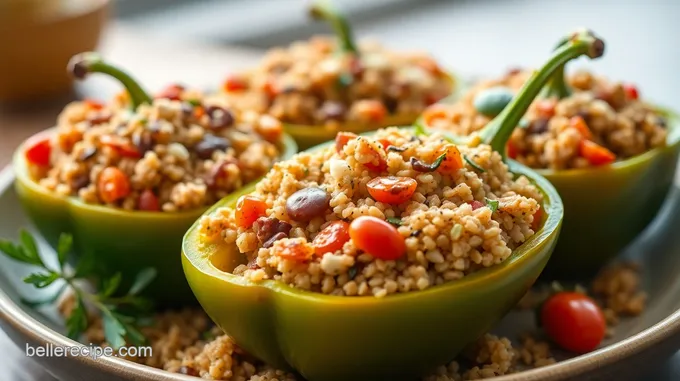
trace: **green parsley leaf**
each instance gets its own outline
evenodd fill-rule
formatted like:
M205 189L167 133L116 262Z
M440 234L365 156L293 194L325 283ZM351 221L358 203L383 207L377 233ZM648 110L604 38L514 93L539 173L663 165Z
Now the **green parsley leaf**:
M426 130L422 125L418 124L417 123L414 127L414 130L415 136L429 136L430 134L430 133L426 131Z
M58 259L61 269L64 265L66 263L67 257L72 247L73 239L72 235L68 234L61 234L58 241L57 250Z
M104 337L105 335L106 340L114 349L118 349L126 344L125 337L126 332L126 328L123 323L119 320L112 314L108 313L104 313L102 317L103 319Z
M414 170L421 172L432 172L436 170L441 164L446 157L446 153L442 153L432 164L427 164L416 158L411 156L410 162Z
M38 288L44 288L50 285L55 281L60 278L60 274L53 272L47 273L33 273L23 279L24 283L31 284Z
M483 173L487 171L475 162L468 157L467 155L463 155L465 161L470 165L476 170L479 172Z
M35 308L51 304L57 301L68 285L67 283L64 283L57 292L50 296L44 299L38 300L30 300L21 298L21 302L29 307Z
M18 246L9 241L5 240L0 240L0 251L4 253L11 258L24 263L33 264L30 260L25 254L23 250Z
M68 337L74 340L78 340L81 335L87 328L88 322L87 315L87 311L81 296L76 293L76 304L70 315L66 320L67 334Z
M202 104L203 103L199 100L197 99L191 99L186 101L194 107L201 106Z
M497 200L493 200L486 198L485 199L486 203L489 208L491 209L492 213L496 212L499 207L499 201Z
M128 293L130 295L136 295L149 285L155 278L157 273L156 269L152 268L145 268L137 274L133 284L130 289Z
M38 252L37 245L34 238L32 236L28 231L22 229L20 232L20 240L22 245L21 249L26 257L30 262L29 263L37 265L42 267L46 267L45 266Z
M389 217L385 220L391 224L398 226L401 226L402 224L402 222L400 218L394 217Z
M358 270L356 266L352 266L354 267L349 268L348 273L348 277L349 275L350 280L353 280L356 276L358 272Z
M122 274L119 272L113 276L109 278L104 278L101 285L100 292L104 297L108 297L114 294L118 288L121 282L122 278Z

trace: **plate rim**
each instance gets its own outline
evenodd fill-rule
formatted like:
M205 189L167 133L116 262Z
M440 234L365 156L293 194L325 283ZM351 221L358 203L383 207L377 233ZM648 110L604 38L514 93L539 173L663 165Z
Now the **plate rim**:
M546 366L493 378L498 381L559 380L586 374L596 368L613 365L675 336L680 336L680 308L665 318L653 325L627 338L587 354ZM0 318L21 334L44 345L50 344L54 346L86 346L67 337L51 329L32 317L9 297L4 290L0 289ZM196 378L113 357L102 357L96 360L86 356L80 356L75 359L89 366L116 375L127 374L134 370L135 376L148 380L192 381ZM0 171L0 194L4 194L14 181L14 174L10 164Z

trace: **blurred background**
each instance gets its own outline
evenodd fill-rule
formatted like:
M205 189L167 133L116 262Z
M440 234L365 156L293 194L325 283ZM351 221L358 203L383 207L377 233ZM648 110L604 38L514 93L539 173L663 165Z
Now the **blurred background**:
M120 89L113 81L95 76L73 87L65 72L68 57L80 51L96 48L112 61L126 68L153 91L173 81L200 87L216 87L227 73L243 69L254 63L266 49L329 31L325 25L308 21L303 0L0 0L0 137L0 168L8 163L11 152L22 139L34 132L49 127L67 102L78 97L107 98ZM447 67L464 76L498 75L512 66L536 66L542 63L561 36L579 26L587 26L603 37L607 44L605 56L597 61L579 60L569 66L568 71L585 65L609 77L637 84L644 98L680 110L680 75L676 72L680 67L680 0L334 0L346 11L358 38L375 38L395 49L429 51ZM680 380L680 365L669 364L667 368L653 371L646 379L663 380Z

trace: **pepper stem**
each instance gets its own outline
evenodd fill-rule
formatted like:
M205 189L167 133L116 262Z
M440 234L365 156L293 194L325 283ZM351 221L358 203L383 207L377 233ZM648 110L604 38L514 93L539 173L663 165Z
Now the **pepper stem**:
M544 99L551 98L563 99L571 95L572 91L567 84L565 74L565 64L562 64L555 72L547 84L543 89L539 97ZM558 43L554 49L558 49L569 41L569 37L563 37Z
M535 71L508 105L504 108L502 112L486 125L479 133L482 142L491 145L492 149L500 153L505 160L506 154L506 144L517 125L543 87L552 76L556 72L568 61L584 55L592 59L601 57L604 53L605 45L604 41L594 35L592 31L582 30L571 34L565 43L557 48L551 57L540 70Z
M354 40L351 28L344 14L331 4L330 0L315 0L311 5L309 11L311 17L316 20L325 20L331 25L338 39L340 50L343 52L358 54L358 50Z
M125 72L104 61L97 53L91 52L85 52L72 57L68 64L68 72L74 77L78 79L84 79L88 74L96 72L106 74L120 81L130 95L132 106L135 110L140 105L145 103L150 104L153 100L139 84L138 82Z

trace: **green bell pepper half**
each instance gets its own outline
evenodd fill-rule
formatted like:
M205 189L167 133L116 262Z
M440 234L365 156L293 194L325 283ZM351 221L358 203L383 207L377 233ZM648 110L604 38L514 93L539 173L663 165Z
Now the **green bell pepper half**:
M304 150L334 139L339 131L350 132L358 134L390 126L411 126L420 115L417 113L401 115L389 115L381 122L377 124L354 122L343 123L339 128L329 128L322 125L305 125L289 123L284 124L284 130L295 139L300 149ZM338 41L338 55L349 54L359 56L358 46L354 38L351 27L343 13L329 1L313 1L309 9L310 16L314 19L327 21L334 31ZM444 79L450 86L454 94L460 81L453 73L446 73Z
M668 134L666 146L653 149L638 156L619 161L607 166L591 168L562 170L534 169L556 187L565 205L565 218L559 242L545 271L544 276L572 279L583 279L593 275L607 262L615 257L637 237L657 215L672 186L680 150L680 117L675 113L662 107L654 106L658 113L668 119ZM540 98L564 98L573 92L566 83L564 63L554 73L539 95ZM451 104L459 98L452 95L441 102ZM423 128L429 128L421 116L416 124ZM563 39L556 49L565 44Z
M48 129L26 140L15 152L12 165L16 177L15 188L24 210L40 233L52 247L56 248L60 234L64 232L72 233L74 240L73 260L77 261L88 255L94 255L98 271L110 275L115 271L122 272L124 289L131 285L135 275L143 267L154 267L157 271L157 278L143 292L160 306L174 307L197 303L185 279L177 252L186 231L209 207L199 208L195 210L169 213L163 212L127 211L104 206L87 204L74 197L63 197L43 188L30 178L25 153L27 142L37 138L50 136L55 133L55 129ZM133 110L143 103L150 103L151 99L136 81L124 72L101 60L97 54L84 53L74 57L69 63L69 70L76 78L84 78L88 73L97 72L108 74L119 80L129 92ZM297 145L289 135L284 134L281 150L281 159L291 158L297 151Z
M94 255L98 269L105 275L119 270L123 276L124 289L131 285L135 275L143 267L154 267L157 271L157 277L143 293L162 307L181 307L196 301L185 279L177 253L187 230L209 207L184 212L161 212L129 211L98 205L87 204L74 197L62 197L42 187L28 176L28 164L25 158L26 145L22 144L14 153L13 168L16 177L15 188L24 211L40 233L52 247L56 249L60 234L64 232L72 233L74 239L73 262L77 261L87 255ZM291 158L297 151L296 144L290 136L284 135L285 150L281 154L282 159ZM55 130L51 129L39 133L44 136L53 134Z
M512 173L526 176L544 194L542 226L505 261L500 264L469 275L461 279L424 290L388 296L384 298L323 295L295 288L276 280L254 282L232 274L233 268L248 261L234 245L218 240L204 240L200 234L199 220L185 235L182 247L182 261L187 279L199 302L211 319L249 353L277 368L294 370L310 381L329 381L375 379L412 380L451 360L467 345L488 331L515 305L534 283L548 261L558 239L563 213L562 200L553 186L534 171L510 159L505 159ZM579 34L557 51L544 67L525 84L521 92L478 138L465 142L472 144L484 143L503 148L513 129L555 69L571 57L587 54L593 57L601 55L603 42L593 36ZM239 197L254 190L253 186L223 200L208 211L207 215L215 215L220 207L234 208ZM310 150L334 149L333 140ZM421 129L413 128L415 134L427 133Z

